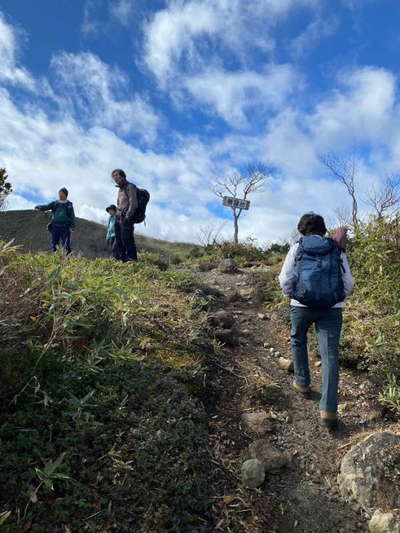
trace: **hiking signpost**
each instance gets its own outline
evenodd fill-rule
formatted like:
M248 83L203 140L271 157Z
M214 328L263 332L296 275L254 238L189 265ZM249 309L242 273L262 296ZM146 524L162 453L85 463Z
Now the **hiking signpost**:
M223 196L223 205L235 209L245 210L249 210L250 205L250 201L243 199L235 198L233 197Z

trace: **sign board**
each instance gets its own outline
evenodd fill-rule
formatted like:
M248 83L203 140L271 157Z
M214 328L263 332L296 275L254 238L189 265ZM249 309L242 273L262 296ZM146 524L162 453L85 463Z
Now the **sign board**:
M228 207L246 210L248 210L250 206L250 201L226 196L224 196L223 199L223 205Z

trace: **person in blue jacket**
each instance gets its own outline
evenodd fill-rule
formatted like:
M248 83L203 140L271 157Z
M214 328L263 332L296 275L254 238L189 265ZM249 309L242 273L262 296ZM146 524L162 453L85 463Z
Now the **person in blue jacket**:
M52 221L47 227L51 234L51 247L53 252L57 251L57 246L61 243L62 247L65 248L67 254L71 254L71 233L75 226L75 215L73 205L68 199L68 190L64 187L59 190L59 199L44 205L39 205L34 208L40 211L52 211Z
M116 235L116 231L115 224L116 226L117 207L113 204L112 204L106 208L106 211L109 215L109 217L106 238L106 243L108 247L112 253L112 255L115 259L119 259L120 257Z

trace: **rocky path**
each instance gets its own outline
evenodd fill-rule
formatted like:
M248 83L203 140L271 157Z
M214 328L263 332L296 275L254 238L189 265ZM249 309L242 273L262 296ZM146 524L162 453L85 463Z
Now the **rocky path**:
M225 297L224 311L234 318L239 335L239 345L223 349L219 355L211 359L208 377L211 448L214 457L215 473L213 514L217 517L214 531L264 533L308 532L307 533L368 531L367 518L360 513L354 505L343 500L339 494L337 480L341 459L351 446L373 431L388 427L380 409L373 404L373 391L364 374L346 370L341 372L341 411L342 425L337 435L332 436L319 424L318 401L320 382L319 360L313 355L311 363L316 393L312 399L305 399L291 388L292 375L282 368L280 358L290 358L289 327L257 303L254 291L254 270L245 269L235 274L221 274L215 271L200 273L201 282L222 292ZM261 456L266 466L265 480L258 489L243 488L243 475L250 483L260 484L253 478L262 475L257 470L257 462L245 463L249 459Z

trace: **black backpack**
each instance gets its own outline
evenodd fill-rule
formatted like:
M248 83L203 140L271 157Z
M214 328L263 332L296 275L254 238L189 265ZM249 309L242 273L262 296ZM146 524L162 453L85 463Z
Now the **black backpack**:
M146 211L147 205L150 199L150 195L148 191L144 189L137 188L137 197L138 205L135 211L133 219L133 223L141 223L145 221L146 215Z

